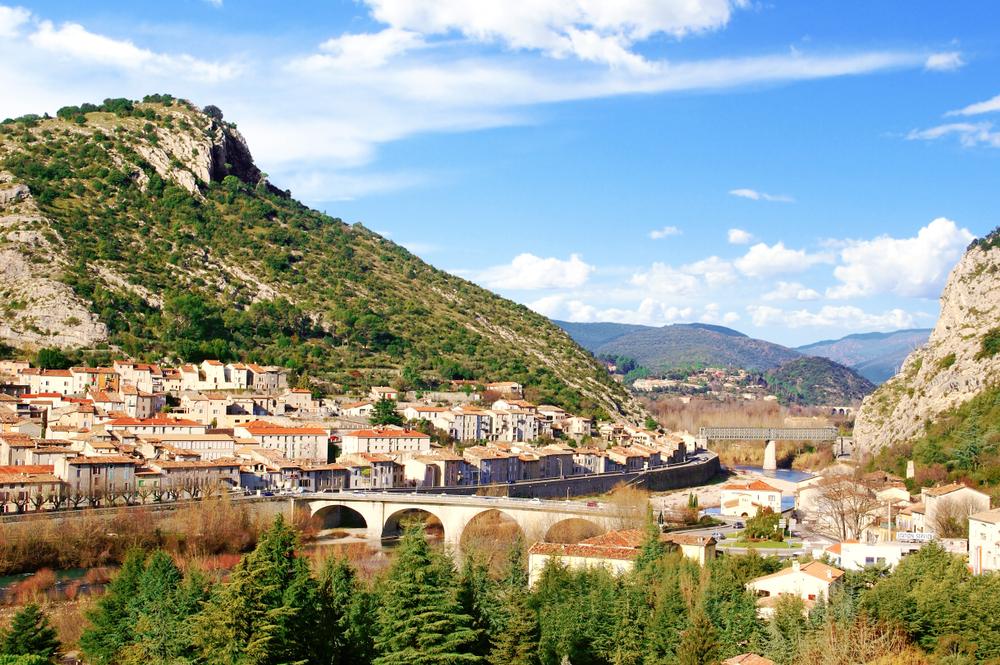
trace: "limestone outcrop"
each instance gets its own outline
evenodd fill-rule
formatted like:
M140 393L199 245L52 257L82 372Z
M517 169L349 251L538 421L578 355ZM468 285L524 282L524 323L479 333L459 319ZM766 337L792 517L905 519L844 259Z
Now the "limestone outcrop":
M0 186L0 297L0 343L22 348L65 347L91 347L108 341L108 328L90 310L89 303L75 295L72 288L58 280L62 273L63 259L56 245L62 240L38 212L28 187L22 184ZM0 174L0 183L9 182L9 174Z
M984 249L978 245L967 251L951 273L940 299L941 314L927 344L911 353L904 362L899 373L864 400L855 423L855 442L861 449L876 451L888 445L922 436L927 423L943 412L956 407L973 398L1000 376L1000 353L991 354L992 349L1000 350L1000 248Z

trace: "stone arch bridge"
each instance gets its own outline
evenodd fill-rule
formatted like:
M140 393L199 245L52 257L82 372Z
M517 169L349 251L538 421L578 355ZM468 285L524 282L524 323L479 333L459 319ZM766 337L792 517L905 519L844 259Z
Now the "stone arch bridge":
M615 511L596 503L496 497L363 492L342 492L298 495L293 501L293 507L307 507L311 515L323 517L325 526L337 526L349 516L354 518L361 517L366 525L368 538L375 539L397 535L400 530L399 523L409 515L425 513L436 517L443 525L445 543L457 549L468 526L478 517L488 513L498 514L514 521L528 539L541 540L556 526L571 520L582 520L595 533L602 533L616 527Z

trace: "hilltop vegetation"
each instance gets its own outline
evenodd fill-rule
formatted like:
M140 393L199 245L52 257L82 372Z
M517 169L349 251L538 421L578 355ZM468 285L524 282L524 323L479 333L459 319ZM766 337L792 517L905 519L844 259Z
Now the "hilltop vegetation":
M211 115L168 95L154 95L141 102L106 100L104 104L61 109L56 118L29 116L0 123L0 177L27 185L32 194L0 206L4 248L20 250L28 266L45 266L45 277L64 283L107 329L107 342L133 357L149 361L171 358L191 362L213 358L283 365L318 380L349 386L395 380L414 388L452 379L514 380L530 386L529 398L561 405L575 412L600 414L634 407L623 390L558 327L524 307L430 266L403 248L357 224L353 226L302 205L269 183L256 166L235 124L224 122L220 109L206 107ZM17 319L17 307L2 312L7 324L44 337L46 330ZM28 302L32 296L4 291L7 301ZM35 241L11 246L20 234L31 233ZM86 324L75 317L66 326Z
M802 355L792 349L761 340L751 338L737 331L725 327L702 324L676 324L659 328L642 327L602 343L594 348L588 345L590 326L613 325L618 324L561 324L583 346L594 353L633 357L641 365L656 373L678 367L698 365L716 367L731 367L756 370L765 370Z
M822 405L848 405L855 401L859 401L876 389L875 385L849 368L823 357L804 357L785 362L780 366L769 370L763 375L769 391L776 395L783 404Z

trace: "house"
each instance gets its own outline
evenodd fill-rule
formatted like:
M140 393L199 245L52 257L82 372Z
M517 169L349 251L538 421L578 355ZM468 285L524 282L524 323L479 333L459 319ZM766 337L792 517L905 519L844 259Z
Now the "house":
M125 385L120 390L124 405L123 411L130 417L135 418L151 418L155 413L155 406L154 394L143 391L132 385Z
M861 570L869 566L887 566L891 569L895 567L903 557L913 549L911 546L892 541L886 542L862 543L854 539L849 539L825 548L824 552L840 567L850 570Z
M760 480L743 483L733 483L723 486L721 492L721 514L725 516L750 517L756 515L758 508L770 508L775 512L781 513L781 491Z
M442 407L434 407L418 405L411 405L403 409L402 416L408 421L415 422L424 421L433 422L440 417L447 410ZM449 428L441 428L446 430Z
M433 422L435 426L448 432L459 441L484 441L489 439L492 431L492 415L487 411L475 407L465 406L460 406L443 411Z
M268 366L266 367L255 364L246 364L252 374L253 383L252 386L254 391L260 393L268 393L275 392L287 385L287 376L285 372L279 368Z
M240 483L240 461L231 457L212 460L151 460L148 464L150 470L160 474L160 487L178 495L185 493L194 496L196 492L208 492L238 487Z
M494 402L491 407L492 410L521 410L526 411L532 414L536 414L537 407L533 404L524 400L509 398L504 398Z
M114 371L120 375L120 385L130 385L148 393L161 392L163 373L160 366L126 362L116 360L112 363Z
M31 387L31 392L35 394L44 393L56 393L62 396L74 394L74 378L70 370L58 370L30 368L21 372L20 377Z
M586 436L592 436L593 426L593 419L579 416L573 416L566 419L563 423L563 434L572 439L579 441Z
M287 389L278 397L278 403L284 406L283 412L293 411L306 412L315 408L316 404L313 400L311 391L304 389Z
M821 599L828 599L835 586L841 584L844 572L815 560L803 565L795 560L791 567L770 575L759 577L747 583L746 588L760 597L757 604L759 613L762 618L769 618L773 613L773 600L782 595L799 595L806 603L806 607L810 608L812 603Z
M517 454L503 452L497 449L480 446L466 448L463 453L465 458L478 472L478 480L475 484L511 483L518 480L520 459Z
M494 441L518 442L537 440L538 434L537 425L533 411L522 409L510 409L506 410L492 409L486 412L491 416L492 428L489 439Z
M970 515L990 510L990 498L987 494L958 483L932 488L922 488L921 493L922 501L925 507L925 522L924 527L927 532L936 533L939 528L939 524L949 520L962 520Z
M320 426L285 427L277 425L264 421L253 421L234 427L234 436L252 438L262 447L273 448L281 451L286 458L293 459L305 458L326 460L328 455L327 446L330 434Z
M226 373L228 377L229 384L236 390L245 390L253 387L253 373L249 366L241 363L226 364Z
M468 462L461 456L446 450L433 450L403 462L405 480L417 487L448 487L471 484L471 475L468 471Z
M397 463L391 458L385 455L377 454L356 453L342 456L338 463L350 470L350 489L385 489L405 486L403 466Z
M370 393L370 398L376 402L382 399L396 400L398 399L399 391L391 387L385 386L372 386Z
M559 558L560 564L572 568L603 566L615 575L632 569L646 536L644 529L629 529L618 531L611 531L603 535L584 540L577 544L535 543L529 550L529 583L533 585L541 575L547 560L554 556ZM687 557L697 561L702 565L715 556L716 541L710 536L700 536L685 534L663 534L659 540L671 550L678 549Z
M430 436L417 431L401 429L388 429L377 428L350 432L343 435L342 450L344 454L367 453L377 454L403 452L416 452L430 450L431 446Z
M623 471L638 471L642 470L645 463L645 458L639 453L628 448L622 447L614 447L607 450L609 459L620 465Z
M189 419L158 416L151 418L117 418L102 424L109 431L123 430L136 434L205 434L208 426Z
M975 574L1000 570L1000 508L977 513L969 516L969 561Z
M94 390L115 393L120 389L120 376L113 368L100 368L74 367L69 370L73 380L73 394L84 393Z
M341 414L348 417L369 417L375 410L374 406L371 402L363 401L361 402L349 404L341 408Z
M100 456L80 456L59 461L54 466L55 474L69 486L70 492L86 496L90 502L100 501L104 497L125 492L133 492L135 488L135 477L136 459L119 455L102 455Z
M191 451L207 461L233 457L235 453L235 438L226 434L157 434L153 435L139 434L137 442L142 455L148 459L156 457L160 448L164 445L179 449Z
M34 505L37 500L42 508L47 504L51 504L53 499L63 500L68 493L67 487L60 478L54 475L53 467L48 465L34 465L30 466L0 466L0 502L3 512L9 512L8 504L19 512L26 510L29 505Z
M16 376L19 372L30 368L30 364L28 361L7 359L0 361L0 374Z
M927 533L926 522L926 506L922 503L915 503L901 510L897 515L896 522L898 531L912 533Z
M523 386L516 382L495 382L486 384L485 387L487 391L492 391L504 395L519 398L523 395Z

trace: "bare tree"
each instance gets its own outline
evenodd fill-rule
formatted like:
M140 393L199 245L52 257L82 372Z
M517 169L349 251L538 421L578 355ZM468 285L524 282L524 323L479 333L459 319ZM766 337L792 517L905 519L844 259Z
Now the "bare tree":
M87 495L78 488L75 488L70 491L68 501L72 505L73 509L79 509L80 505L87 499Z
M818 532L843 541L849 539L859 539L865 531L879 523L884 505L877 495L885 483L877 478L867 477L858 470L851 474L839 474L826 477L813 487L815 491L815 511L813 528Z
M48 495L44 493L39 489L35 489L31 494L29 498L30 503L32 504L36 512L41 511L43 506L48 502Z
M17 492L13 497L13 503L15 504L18 513L23 513L28 503L29 499L25 492Z
M136 495L138 498L140 503L144 505L147 501L153 492L149 488L142 486L137 490Z
M622 483L615 487L605 505L605 516L608 520L610 530L624 530L644 527L649 504L649 492Z
M939 499L934 507L934 513L930 520L931 526L938 537L945 538L968 538L968 517L977 511L974 502L968 498L951 498L949 499Z

